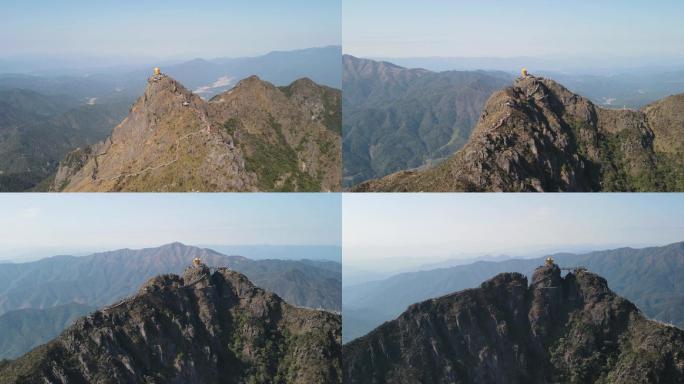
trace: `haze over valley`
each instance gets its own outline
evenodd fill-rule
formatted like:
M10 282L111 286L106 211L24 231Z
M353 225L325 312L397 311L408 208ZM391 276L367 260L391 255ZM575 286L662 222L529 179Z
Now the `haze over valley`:
M562 268L585 267L605 278L613 291L634 303L647 317L682 327L684 323L681 307L682 293L677 282L684 276L684 252L681 236L684 208L676 195L544 195L540 197L529 195L420 195L390 195L378 196L365 194L344 196L343 237L343 290L344 338L346 342L366 334L384 322L394 319L413 303L474 287L501 272L518 272L529 276L550 254Z
M3 227L7 228L0 236L0 241L6 249L71 249L100 249L100 252L76 255L54 254L50 257L37 257L29 251L14 262L0 261L0 359L15 359L52 340L84 318L132 303L130 314L146 305L137 301L142 287L154 280L174 276L194 275L218 281L226 277L233 288L247 282L250 287L295 311L305 318L322 313L329 332L331 353L335 353L335 333L340 334L341 286L340 197L332 195L307 196L298 194L270 196L263 194L245 194L228 198L224 195L205 196L181 195L125 195L107 196L98 194L62 199L55 195L43 196L16 194L3 199ZM190 245L194 244L218 244L215 249ZM336 364L317 358L320 364ZM172 306L178 304L171 300L164 305ZM112 244L127 244L126 249ZM0 377L9 377L5 371Z
M405 1L390 7L384 0L370 4L353 1L343 6L345 32L343 43L343 185L353 192L612 191L683 191L681 139L684 126L681 116L684 82L681 30L670 12L681 12L681 5L671 0L652 8L641 2L617 8L589 1L553 6L538 0L523 6L499 1L476 5L461 1L448 3L430 2L419 9ZM371 23L364 15L380 12L382 8L388 17Z
M334 6L307 1L288 5L270 1L269 9L276 13L260 12L245 4L229 4L212 0L204 0L192 4L175 1L163 4L128 1L96 5L81 1L58 5L43 1L39 4L6 4L2 6L3 22L0 26L0 63L0 191L38 191L61 190L66 186L64 164L71 170L89 154L95 157L105 154L102 142L111 142L114 128L126 120L135 120L128 127L138 132L156 130L157 137L138 137L118 143L139 159L146 158L145 164L131 164L125 161L104 161L115 168L118 181L135 190L173 191L204 190L319 190L340 189L330 180L340 164L337 133L326 134L324 129L306 129L298 135L292 134L290 124L314 124L318 118L339 133L339 103L334 93L341 87L341 36L339 12ZM240 83L255 76L272 88L281 87L293 100L276 100L268 96L259 110L275 117L272 125L266 117L260 129L249 130L254 122L236 116L248 116L255 111L227 112L227 105L221 105L220 121L207 117L200 105L182 109L188 100L165 100L177 107L176 112L195 112L194 120L184 120L169 111L140 107L135 101L150 95L148 81L154 73L157 67L188 94L204 102L232 90ZM207 163L206 172L219 173L208 164L219 161L224 164L219 180L203 185L178 173L196 163ZM253 152L270 146L269 152L280 151L279 162L285 167L265 176L263 169L275 166L260 159L244 160ZM169 130L169 121L156 123L154 119L137 119L132 115L135 110L146 115L167 114L179 126ZM191 145L214 142L212 153L195 153L183 146L189 137L196 139ZM272 143L260 136L263 131L277 129L276 123L283 126L284 136ZM297 109L305 120L284 123L282 113ZM147 183L123 181L133 174L158 180ZM139 147L150 147L152 142L165 147L152 154L143 152ZM248 180L234 174L247 161L247 166ZM200 124L207 132L201 136L191 129ZM321 145L329 154L320 156L314 145ZM237 101L251 104L255 101L246 96ZM229 121L233 123L227 132L223 127ZM313 90L302 84L321 86ZM115 190L126 190L120 184Z
M684 277L684 206L679 195L675 194L348 194L343 197L343 379L350 382L449 383L648 382L653 379L680 382L684 377L684 322L682 281Z
M55 337L75 319L134 294L145 281L158 275L173 273L180 274L191 264L193 258L200 257L206 265L227 267L244 274L257 286L274 292L293 305L339 312L341 308L341 264L331 261L302 259L294 260L271 259L254 260L241 256L227 256L210 249L187 246L178 242L157 247L138 250L124 249L78 257L68 256L56 256L29 263L0 263L0 273L3 277L3 285L0 289L0 323L6 323L0 336L3 353L0 358L14 358ZM42 329L42 334L31 331L38 328Z
M144 93L146 81L152 73L152 68L160 64L151 63L133 71L97 69L93 72L89 70L74 70L76 74L0 74L0 131L4 132L0 137L0 189L7 191L34 189L46 190L58 169L59 163L70 151L103 141L126 116L137 98ZM230 90L242 80L255 75L278 86L287 86L299 79L305 78L336 88L340 87L339 45L284 52L274 52L255 57L230 59L194 60L177 63L163 68L165 73L174 77L201 98L208 100L216 95Z

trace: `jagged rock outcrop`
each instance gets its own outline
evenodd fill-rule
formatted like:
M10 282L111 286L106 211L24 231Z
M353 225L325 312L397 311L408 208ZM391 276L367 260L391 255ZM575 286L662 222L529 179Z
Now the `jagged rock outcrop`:
M338 314L294 307L287 304L276 295L257 288L244 275L225 269L219 269L213 273L205 266L188 268L182 278L176 275L162 275L149 280L135 296L79 320L59 337L14 361L0 365L0 383L7 383L257 383L340 383L341 320Z
M527 76L517 80L514 85L496 93L490 98L467 145L446 162L428 170L404 171L357 185L354 191L667 191L684 190L684 106L684 95L676 96L658 101L641 111L604 109L596 106L587 99L573 93L550 79Z
M298 80L287 87L277 87L254 76L241 81L231 90L205 101L168 76L162 74L151 77L144 94L132 107L130 113L105 141L84 149L78 149L66 156L61 163L52 186L55 191L326 191L340 190L340 92L305 79Z
M516 273L503 273L483 283L480 288L463 291L412 305L398 318L379 327L367 335L343 346L344 383L670 383L684 382L684 330L646 319L632 303L614 294L600 276L581 269L562 276L557 265L538 267L529 286L526 276Z

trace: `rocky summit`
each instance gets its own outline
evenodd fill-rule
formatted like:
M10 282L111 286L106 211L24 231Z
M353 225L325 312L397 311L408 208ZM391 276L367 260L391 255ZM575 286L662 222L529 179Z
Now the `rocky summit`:
M614 294L602 277L579 268L562 277L559 266L552 264L536 268L530 286L524 274L503 273L483 283L480 288L466 290L412 305L395 320L384 324L365 336L343 346L344 383L646 383L684 383L684 330L646 319L632 303Z
M431 169L403 171L354 186L354 191L682 191L684 187L684 95L672 96L639 110L599 108L587 99L571 92L553 80L532 76L524 76L512 86L491 95L467 144L447 161Z
M340 135L341 128L340 91L319 85L308 79L300 79L285 87L277 87L254 76L243 80L230 90L206 101L191 92L169 76L159 74L151 77L144 93L132 107L129 114L103 142L70 152L61 162L51 187L55 191L331 191L340 189L341 162Z
M175 275L162 275L149 280L137 294L119 303L97 311L79 320L56 339L14 361L0 363L0 383L318 383L341 383L341 320L338 314L294 307L281 300L278 296L255 287L245 276L227 269L219 269L212 273L209 268L201 265L187 269L182 277Z

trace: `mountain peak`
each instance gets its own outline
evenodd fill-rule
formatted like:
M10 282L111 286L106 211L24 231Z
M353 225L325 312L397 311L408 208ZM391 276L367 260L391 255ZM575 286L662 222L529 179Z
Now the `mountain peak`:
M147 86L143 95L132 108L132 110L137 110L141 108L145 108L160 113L171 113L171 108L180 109L190 107L194 109L203 109L203 100L186 88L179 82L170 76L163 74L154 75L149 78Z
M241 80L236 84L235 88L245 88L260 87L269 86L273 87L272 84L263 80L257 75L252 75L248 77Z
M290 383L340 382L340 354L341 316L326 312L292 307L273 294L257 288L243 275L223 268L211 274L205 267L187 271L184 278L174 275L163 275L152 279L142 287L138 294L79 320L53 341L36 349L13 362L0 366L0 382L39 382L64 383L79 382L216 382L277 382L276 377Z
M295 103L273 85L254 76L242 80L234 88L207 101L194 94L170 76L158 73L150 78L144 93L132 107L128 116L115 128L107 139L86 149L72 152L61 162L51 189L59 191L248 191L266 190L326 191L339 189L339 152L340 140L339 127L335 130L328 129L329 122L337 123L337 119L316 117L338 116L340 97L326 98L328 92L340 94L338 90L328 90L303 103Z
M552 263L552 264L540 266L536 268L533 274L532 281L532 286L537 287L542 287L546 288L551 287L559 287L562 280L561 277L561 271L558 265Z
M553 80L532 76L526 76L515 81L513 85L495 93L490 97L467 144L448 160L435 167L423 170L398 172L382 179L369 181L354 187L358 191L616 191L660 191L679 190L684 181L684 176L681 172L684 147L682 129L684 98L669 98L642 111L609 109L600 108L587 99L572 92Z
M528 282L526 276L520 273L501 273L486 281L481 284L481 288L486 290L488 289L492 289L496 290L501 288L508 289L513 286L521 286L527 289Z
M188 266L184 271L182 277L174 274L166 274L153 277L143 284L139 290L139 294L143 294L149 292L157 292L169 289L189 288L196 289L196 288L205 289L209 286L222 291L227 288L234 292L239 298L245 298L254 294L253 290L264 291L254 285L245 275L225 267L216 268L212 273L212 268L202 264L198 266ZM274 295L276 301L282 301L279 297Z
M179 90L183 92L189 92L182 84L170 76L165 74L161 74L157 75L152 75L148 80L147 87L158 90L165 90L170 89L175 92Z
M307 77L303 77L296 80L291 83L288 87L293 90L305 91L313 89L317 89L321 87L321 86L314 82L314 81Z
M562 85L551 79L529 75L517 79L512 87L519 92L518 98L524 100L534 100L534 102L545 102L550 104L565 105L575 104L579 102L584 103L586 108L591 102L587 99L573 93Z
M176 249L193 248L197 248L194 246L187 245L181 242L176 241L174 242L173 242L161 245L159 248L164 249Z
M442 383L463 382L477 383L618 382L651 382L656 378L670 382L684 381L684 330L647 320L633 304L611 292L602 276L580 269L569 273L563 278L557 265L544 265L535 271L532 284L528 287L522 274L502 273L483 283L480 288L466 290L413 305L395 320L384 324L368 334L345 345L343 354L344 380L351 382L420 382Z
M196 266L190 266L186 268L183 274L183 282L185 286L190 286L202 280L207 278L211 278L211 271L209 267L203 264Z

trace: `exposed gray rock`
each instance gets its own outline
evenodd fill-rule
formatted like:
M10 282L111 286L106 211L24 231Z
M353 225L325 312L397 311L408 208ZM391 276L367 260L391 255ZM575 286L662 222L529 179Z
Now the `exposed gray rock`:
M332 313L292 307L273 294L256 287L243 275L226 269L219 269L212 274L205 265L187 269L182 278L176 275L164 275L153 278L142 286L138 294L79 320L58 338L14 361L0 366L0 383L203 383L226 382L253 383L341 383L341 316Z
M503 273L483 283L480 288L467 290L412 305L398 319L384 324L365 336L346 344L343 349L344 383L648 383L675 383L684 381L684 330L645 319L632 303L613 294L602 277L581 269L570 273L562 279L558 266L540 266L535 272L529 287L525 276L517 273Z

